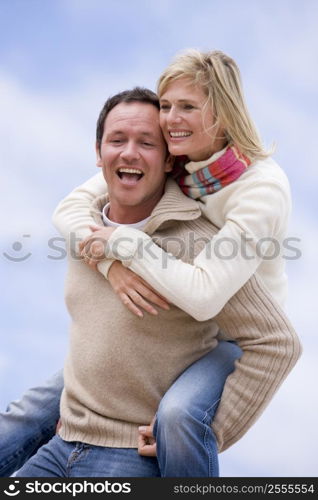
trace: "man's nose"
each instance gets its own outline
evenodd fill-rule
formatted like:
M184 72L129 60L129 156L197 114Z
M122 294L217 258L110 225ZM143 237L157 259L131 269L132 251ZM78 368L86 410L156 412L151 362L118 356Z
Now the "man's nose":
M131 141L127 142L121 153L121 157L126 161L128 162L132 162L138 160L140 156L139 149L137 144Z

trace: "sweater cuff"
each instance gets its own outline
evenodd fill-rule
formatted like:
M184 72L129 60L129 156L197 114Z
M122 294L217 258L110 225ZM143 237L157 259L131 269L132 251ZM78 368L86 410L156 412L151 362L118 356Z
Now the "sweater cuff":
M110 268L114 261L113 259L106 259L99 262L98 261L97 267L99 272L103 275L106 280L108 279L108 273Z
M126 226L123 226L116 228L109 238L105 253L106 257L111 259L120 260L125 267L129 267L137 252L142 254L145 244L152 241L150 237L141 231L136 229L130 228Z

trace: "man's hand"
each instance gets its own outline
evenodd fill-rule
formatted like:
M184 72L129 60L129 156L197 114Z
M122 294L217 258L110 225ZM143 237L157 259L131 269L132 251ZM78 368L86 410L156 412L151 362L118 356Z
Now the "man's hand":
M91 231L92 229L92 234L86 238L79 244L80 254L83 258L85 263L90 267L96 270L98 262L105 259L105 250L108 240L115 229L116 228L110 227L106 227L102 228L98 226L90 226Z
M59 431L62 426L62 424L61 419L59 419L56 425L56 429L55 431L57 435Z
M143 426L139 427L138 446L138 453L141 455L150 457L151 456L157 456L156 449L156 443L155 439L153 435L153 429L155 418L154 418L149 426Z
M120 261L115 261L111 266L108 273L108 279L113 289L125 306L133 313L139 317L143 317L143 314L140 308L153 315L157 315L158 312L149 302L153 303L165 310L169 310L169 305L165 299L154 290L141 278L132 271L122 265Z

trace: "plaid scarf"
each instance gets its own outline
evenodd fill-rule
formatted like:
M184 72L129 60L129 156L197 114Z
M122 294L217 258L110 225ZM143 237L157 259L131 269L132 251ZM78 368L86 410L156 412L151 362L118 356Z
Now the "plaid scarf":
M240 177L243 172L247 169L251 162L247 157L240 152L236 146L233 145L228 147L219 158L208 165L189 175L184 168L188 160L187 156L182 156L176 157L173 173L173 176L179 185L184 194L194 199L197 199L205 195L216 192Z

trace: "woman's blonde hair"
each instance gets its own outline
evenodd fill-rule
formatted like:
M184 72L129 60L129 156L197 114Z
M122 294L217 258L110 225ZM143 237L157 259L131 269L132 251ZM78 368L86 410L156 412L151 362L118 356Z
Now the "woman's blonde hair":
M157 91L160 98L172 82L185 77L194 85L200 85L207 96L206 106L211 106L217 125L224 129L228 143L236 145L242 153L246 155L251 161L268 157L273 151L265 151L255 125L250 117L245 102L241 82L240 71L234 60L221 51L216 50L203 53L194 49L190 49L176 57L161 75L158 82Z

